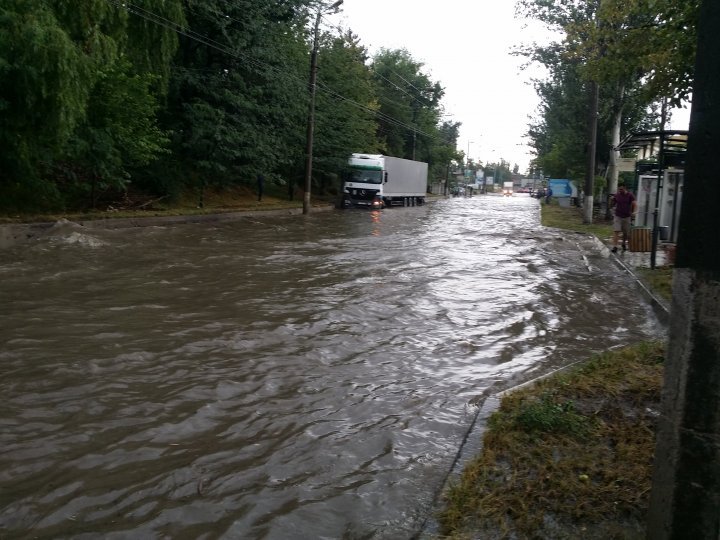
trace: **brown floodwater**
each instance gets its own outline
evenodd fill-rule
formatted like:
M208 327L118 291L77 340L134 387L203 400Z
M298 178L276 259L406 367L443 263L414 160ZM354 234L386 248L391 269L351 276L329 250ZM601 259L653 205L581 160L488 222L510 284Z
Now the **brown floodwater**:
M196 224L105 230L60 223L40 237L0 252L0 538L374 538L413 538L434 510L435 500L477 412L477 397L617 345L661 335L663 329L624 275L586 238L541 228L537 200L520 195L446 199L422 207L244 218L220 224Z

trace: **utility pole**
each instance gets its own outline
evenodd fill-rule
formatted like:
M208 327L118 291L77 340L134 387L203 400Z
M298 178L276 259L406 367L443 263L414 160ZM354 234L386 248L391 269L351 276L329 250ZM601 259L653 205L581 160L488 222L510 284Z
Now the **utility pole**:
M655 270L656 264L659 230L659 218L660 196L664 181L665 163L664 155L665 153L665 129L667 117L667 100L663 98L661 110L661 120L658 159L657 185L655 201L655 207L653 213L653 225L651 239L651 250L650 257L651 269Z
M444 196L448 196L448 187L450 175L450 170L451 164L452 163L448 162L446 174L446 176L444 188Z
M303 203L303 214L309 214L311 205L312 172L315 114L315 97L316 93L317 65L319 27L323 9L319 8L317 14L314 27L312 52L311 53L311 59L309 85L309 92L310 96L308 114L306 140L306 154L305 177ZM329 9L337 9L343 2L343 0L337 0Z
M657 439L646 537L654 540L717 539L720 529L720 375L720 253L717 247L717 204L720 199L720 185L717 181L716 156L720 155L720 59L720 1L702 0L699 10L697 51L683 195L673 282L671 317L661 410L658 418Z

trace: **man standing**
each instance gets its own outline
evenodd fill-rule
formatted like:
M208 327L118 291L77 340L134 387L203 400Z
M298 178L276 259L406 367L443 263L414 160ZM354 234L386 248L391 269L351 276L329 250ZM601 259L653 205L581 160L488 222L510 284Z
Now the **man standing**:
M619 184L617 193L613 196L611 204L614 209L613 231L614 231L612 252L616 254L620 233L622 233L622 251L627 250L626 245L630 232L631 221L635 216L637 207L637 203L633 194L627 191L625 185Z

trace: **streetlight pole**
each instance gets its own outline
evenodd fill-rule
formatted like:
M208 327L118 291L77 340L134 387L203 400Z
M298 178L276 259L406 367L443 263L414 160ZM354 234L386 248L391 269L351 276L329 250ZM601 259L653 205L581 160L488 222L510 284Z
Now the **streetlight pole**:
M312 173L313 146L315 115L315 97L316 93L317 65L318 44L319 26L323 10L319 7L317 14L314 27L313 42L310 71L309 86L310 99L308 113L306 140L306 153L305 176L303 203L303 214L310 214L311 201ZM337 9L343 2L343 0L337 0L329 9Z

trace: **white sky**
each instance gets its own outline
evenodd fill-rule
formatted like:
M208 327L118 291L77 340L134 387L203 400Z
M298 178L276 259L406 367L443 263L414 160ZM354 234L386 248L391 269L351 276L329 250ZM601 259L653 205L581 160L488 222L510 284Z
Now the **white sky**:
M527 22L514 17L515 0L355 0L344 0L339 15L325 15L325 21L351 28L372 55L381 48L406 49L415 60L424 63L423 72L446 89L443 104L450 120L462 122L458 147L476 161L486 162L504 160L520 166L520 173L525 172L532 157L524 137L531 116L535 116L539 102L530 80L543 74L538 67L521 70L524 59L510 54L514 47L534 42L548 43L551 35L538 25L528 27ZM688 129L682 113L675 113L674 129Z

